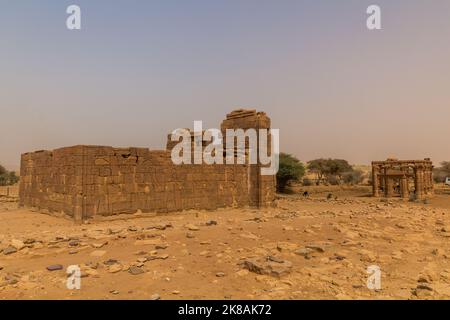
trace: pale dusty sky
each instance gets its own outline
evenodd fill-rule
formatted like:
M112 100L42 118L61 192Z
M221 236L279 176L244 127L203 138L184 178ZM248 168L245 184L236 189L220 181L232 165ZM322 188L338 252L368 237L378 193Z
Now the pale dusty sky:
M282 151L292 153L304 161L320 157L344 158L355 164L365 164L390 157L418 159L429 157L436 162L450 159L450 1L390 0L345 0L337 1L261 0L85 1L64 1L0 0L0 163L16 169L22 152L81 144L124 146L143 146L155 149L165 148L167 134L175 128L192 126L194 120L203 120L208 127L217 127L228 112L237 107L257 108L268 113L275 127L280 129ZM76 2L82 8L82 31L68 31L65 26L66 7ZM374 3L380 5L382 12L382 31L369 31L366 27L366 7Z

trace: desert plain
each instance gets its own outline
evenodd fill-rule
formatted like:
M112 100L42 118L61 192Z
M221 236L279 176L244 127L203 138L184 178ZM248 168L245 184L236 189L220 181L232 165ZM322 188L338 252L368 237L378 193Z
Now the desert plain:
M394 198L372 198L370 186L321 186L301 187L290 195L278 195L274 207L259 209L251 208L221 209L213 211L189 211L166 214L143 214L123 215L93 220L81 225L63 217L53 216L18 207L17 190L11 186L7 197L3 186L0 193L0 299L256 299L450 299L450 188L436 184L434 196L428 200L412 202ZM80 289L67 289L67 268L74 265L81 269ZM381 273L381 289L368 289L368 266L379 266ZM303 197L303 191L309 191L309 197Z

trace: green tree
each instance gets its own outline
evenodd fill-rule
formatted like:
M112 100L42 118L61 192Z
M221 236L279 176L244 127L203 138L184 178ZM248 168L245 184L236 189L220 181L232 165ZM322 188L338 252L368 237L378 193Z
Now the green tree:
M15 172L8 172L1 164L0 166L0 186L3 186L12 185L18 182L19 180L19 176L18 178Z
M342 179L342 175L345 173L352 172L353 170L352 166L345 160L341 159L329 159L329 171L326 175L331 176L337 177L340 181Z
M317 159L309 161L307 164L308 170L313 173L317 175L317 184L321 183L325 177L325 175L328 170L328 159L324 159L320 158L322 159Z
M8 178L9 180L9 184L12 185L16 184L19 180L19 178L14 171L10 171L9 174Z
M322 159L316 159L308 162L308 169L317 175L317 184L319 184L326 179L328 183L338 184L342 179L343 174L354 171L352 167L346 160L341 159Z
M353 185L358 184L362 182L364 178L364 173L360 170L356 170L352 169L352 171L346 172L342 175L342 180L343 178L344 183Z
M284 153L280 153L279 160L279 168L278 172L276 176L277 182L277 190L280 192L285 192L287 186L290 182L294 181L298 181L304 176L305 172L305 167L303 163L292 155Z
M446 178L447 176L448 178L448 174L439 168L435 168L433 171L433 176L435 184L436 183L444 183Z

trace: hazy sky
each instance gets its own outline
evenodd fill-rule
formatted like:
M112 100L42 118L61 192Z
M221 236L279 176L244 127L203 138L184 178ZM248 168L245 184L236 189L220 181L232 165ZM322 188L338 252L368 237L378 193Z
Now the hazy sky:
M194 120L203 120L208 127L217 127L228 112L238 107L256 108L268 112L274 127L280 129L282 151L293 153L304 161L320 157L339 157L360 165L394 156L400 158L431 158L436 162L450 159L450 0L421 1L417 0L328 0L208 0L108 1L0 0L0 163L17 167L22 152L81 144L124 146L142 146L158 149L165 148L167 134L177 127L192 127ZM382 10L382 31L369 31L366 27L366 10L369 4L379 4ZM66 27L66 7L75 3L82 8L82 31L69 31Z

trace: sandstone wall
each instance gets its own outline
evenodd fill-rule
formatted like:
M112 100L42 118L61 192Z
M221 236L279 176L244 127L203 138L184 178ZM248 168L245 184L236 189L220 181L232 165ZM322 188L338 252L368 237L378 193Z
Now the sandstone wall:
M168 212L192 209L214 209L222 207L267 206L273 202L275 194L275 176L260 176L260 165L239 164L209 165L205 164L197 165L174 165L171 159L171 148L175 144L168 142L167 150L155 151L144 148L118 148L98 146L77 146L48 151L41 151L23 154L21 160L20 205L54 213L64 213L79 222L96 216L107 216L124 213L147 212ZM270 120L263 114L252 111L239 111L229 115L222 125L222 129L240 126L244 128L256 127L269 128Z
M20 205L64 214L81 219L86 219L98 215L111 215L123 213L133 213L139 210L143 212L167 212L191 209L214 209L222 207L250 205L248 178L251 168L246 165L174 165L170 158L170 151L151 151L147 149L137 148L117 149L119 148L92 146L78 146L50 151L23 154L22 161L20 192Z
M82 158L75 153L77 147L61 148L54 151L41 151L23 154L21 158L21 165L19 195L19 205L36 208L39 210L47 210L53 212L62 212L73 217L75 204L76 195L82 192L81 187L82 168L83 168Z
M140 210L144 212L166 212L190 209L214 209L227 206L241 206L248 205L247 167L243 165L230 166L226 165L174 165L170 157L170 151L153 151L137 148L122 149L93 147L85 147L87 155L85 185L86 203L86 210L88 217L92 215L108 215L129 212Z

